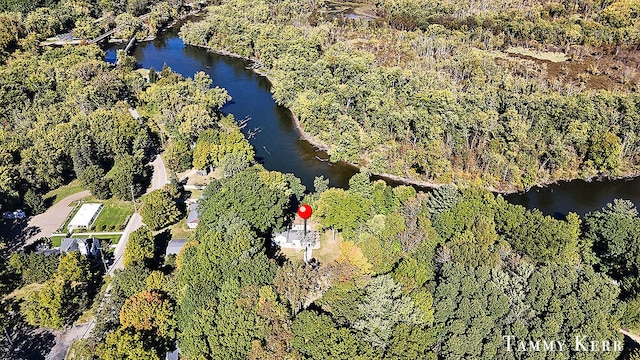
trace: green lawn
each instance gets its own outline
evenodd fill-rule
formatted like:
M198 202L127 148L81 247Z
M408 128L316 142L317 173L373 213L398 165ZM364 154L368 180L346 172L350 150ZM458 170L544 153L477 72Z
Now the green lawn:
M106 201L99 201L104 203L104 207L93 225L92 229L88 230L88 232L95 231L122 231L126 224L125 222L130 215L134 212L133 205L129 202L111 199Z
M182 219L182 220L175 224L171 227L171 233L172 239L187 239L191 233L192 234L195 230L196 229L189 229L186 224L186 219Z
M52 245L50 246L55 247L59 247L61 244L61 240L66 236L53 236L49 239L51 239Z
M58 203L61 200L69 196L82 191L85 189L81 185L79 180L77 179L66 185L51 191L44 195L45 204L48 201L52 201L51 205Z

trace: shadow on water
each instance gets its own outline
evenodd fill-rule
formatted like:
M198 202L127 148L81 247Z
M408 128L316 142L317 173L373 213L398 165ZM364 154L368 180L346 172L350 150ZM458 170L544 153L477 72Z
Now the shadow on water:
M297 175L308 190L313 190L313 181L316 176L323 176L331 181L329 186L347 188L350 177L358 172L357 168L344 163L334 164L320 160L328 158L327 154L300 138L300 134L295 130L292 115L289 110L276 104L272 98L269 81L250 70L250 64L246 60L216 54L197 47L187 46L177 37L178 29L174 28L160 34L155 41L138 44L133 54L141 67L160 69L165 63L176 72L188 77L199 71L207 73L213 80L213 85L227 89L233 99L223 107L223 112L233 114L237 120L250 119L242 131L246 134L254 133L249 140L256 151L256 158L268 169ZM583 215L588 212L599 209L615 198L632 199L637 205L640 201L640 179L597 182L574 181L557 184L542 188L534 188L523 194L515 194L504 196L508 201L530 208L537 208L547 215L562 218L570 211ZM114 62L116 46L107 49L106 61ZM401 184L384 178L386 182L393 186ZM429 189L416 188L425 191Z

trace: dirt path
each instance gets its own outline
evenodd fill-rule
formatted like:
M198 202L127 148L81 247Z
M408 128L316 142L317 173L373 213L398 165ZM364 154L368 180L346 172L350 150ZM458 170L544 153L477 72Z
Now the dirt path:
M70 205L76 201L84 198L90 196L90 192L86 190L66 197L56 204L52 206L43 213L31 218L28 223L27 229L38 230L27 239L24 245L30 245L38 239L42 237L48 237L56 231L64 221L73 209Z

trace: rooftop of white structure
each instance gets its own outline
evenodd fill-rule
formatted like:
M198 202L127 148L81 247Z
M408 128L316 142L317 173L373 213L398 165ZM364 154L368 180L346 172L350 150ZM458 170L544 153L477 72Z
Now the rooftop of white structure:
M89 227L95 219L96 214L101 210L103 204L97 203L88 203L82 205L78 211L68 224L68 227Z

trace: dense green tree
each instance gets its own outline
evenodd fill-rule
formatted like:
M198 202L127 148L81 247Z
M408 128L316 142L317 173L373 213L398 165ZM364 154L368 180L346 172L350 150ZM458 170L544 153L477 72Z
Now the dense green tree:
M46 210L46 206L42 194L37 193L31 189L28 189L24 196L24 201L27 206L31 209L31 213L34 215L40 214Z
M87 258L86 258L77 251L73 251L61 256L57 269L56 276L66 282L73 283L82 282L80 283L89 282L91 275L90 268L90 264Z
M423 317L421 311L415 306L410 298L403 296L401 287L395 283L392 277L387 275L383 275L372 279L370 284L366 287L363 302L358 306L359 318L353 323L353 328L362 332L363 339L370 343L373 347L386 348L392 335L394 329L398 324L403 323L412 327L418 327L423 324Z
M114 196L120 199L127 200L132 196L132 190L134 196L138 196L142 194L149 180L149 170L143 158L139 156L124 155L116 161L113 167L106 176L109 181L110 190Z
M109 182L105 178L105 174L103 169L98 165L92 165L85 168L80 175L80 179L83 185L91 191L92 195L100 199L105 199L110 197L111 193L109 187Z
M264 255L263 241L255 236L246 222L239 219L219 219L215 222L217 215L210 214L205 211L201 218L207 226L198 225L196 236L198 244L187 249L179 266L178 282L181 290L179 295L177 317L180 331L179 346L186 356L236 359L245 358L251 352L253 341L260 341L262 333L256 329L266 329L268 320L258 315L257 311L260 287L272 282L275 268Z
M315 214L318 218L319 223L326 228L334 228L342 230L353 230L366 220L370 212L371 204L371 200L365 198L360 194L353 194L342 189L332 188L322 193L317 202Z
M69 283L61 280L53 279L46 282L43 288L30 294L21 305L21 311L27 323L35 326L56 329L61 329L69 321L71 301L73 296L71 287Z
M284 225L285 213L289 206L288 186L286 180L282 174L264 170L258 166L254 166L230 178L226 178L211 182L205 190L201 204L204 216L200 220L200 224L206 224L208 219L215 221L226 214L232 214L241 218L246 221L254 228L259 231L264 232L270 229L278 229Z
M120 322L123 327L132 327L138 331L145 330L152 331L159 336L168 339L173 339L175 336L175 331L174 306L171 300L165 295L156 291L145 290L128 298L125 302L120 312Z
M286 299L293 315L297 314L302 309L307 307L317 294L317 289L319 286L319 274L310 267L304 263L298 262L294 263L288 262L278 268L273 283L274 289L282 299Z
M126 328L122 328L117 331L108 334L104 343L100 344L97 350L97 354L101 359L110 360L139 360L160 360L161 358L156 349L151 348L145 338L145 333Z
M143 222L153 230L158 230L176 222L181 214L175 201L167 192L157 189L147 194L143 199L143 204L140 210Z
M187 170L191 168L192 160L192 152L186 140L180 139L173 139L167 148L167 149L163 155L163 158L168 168L173 171L178 172L182 172Z
M603 271L622 283L622 287L627 294L637 294L640 289L639 268L638 269L640 250L637 240L640 236L640 218L634 204L627 200L614 200L614 202L606 205L603 209L588 214L585 219L585 237L589 244L593 244L594 250L599 258L599 265Z
M316 194L320 194L327 190L328 188L329 183L329 179L325 179L324 176L314 177L314 190Z
M462 200L462 196L456 186L450 185L444 185L435 189L429 193L429 199L426 206L429 213L433 215L437 215L443 212L452 208L459 202Z
M22 252L18 252L11 255L8 260L8 265L10 269L20 275L24 284L37 283L42 283L54 277L60 261L60 257L55 255L48 256L34 252L29 253L28 255Z
M154 258L155 244L153 233L147 228L143 227L131 233L123 254L123 263L125 268L136 263L144 263Z
M346 328L340 328L326 315L320 315L313 311L305 311L297 315L293 323L292 328L295 335L292 343L295 349L299 351L310 359L334 359L338 358L345 359L374 359L380 357L368 344L361 341L352 333Z

